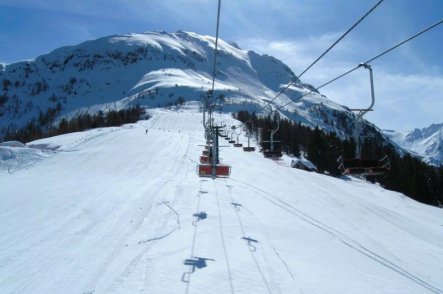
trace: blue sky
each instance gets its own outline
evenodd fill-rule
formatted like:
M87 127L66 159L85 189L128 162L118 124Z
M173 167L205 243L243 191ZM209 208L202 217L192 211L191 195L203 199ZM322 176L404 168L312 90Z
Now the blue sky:
M79 0L75 1L55 0L1 0L0 5L0 62L8 63L33 58L62 46L74 45L87 40L109 35L131 32L158 31L163 30L171 32L179 30L193 31L202 34L215 35L215 23L217 0ZM220 37L228 41L234 41L242 48L272 55L282 60L298 75L335 40L378 1L371 0L222 0ZM376 100L375 111L366 118L383 128L406 130L443 122L443 24L372 63L375 77ZM324 58L302 77L303 82L318 86L443 18L443 0L385 0L381 5ZM332 100L350 107L366 106L370 100L368 73L362 69L322 89L322 93Z

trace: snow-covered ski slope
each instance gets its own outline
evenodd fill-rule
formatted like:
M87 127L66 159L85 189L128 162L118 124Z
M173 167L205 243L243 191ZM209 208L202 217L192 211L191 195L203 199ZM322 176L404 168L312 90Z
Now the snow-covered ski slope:
M203 179L196 176L196 163L203 149L204 139L200 113L190 108L178 111L154 110L150 120L115 128L98 129L41 140L34 142L34 146L50 148L40 160L9 173L6 169L0 169L0 293L175 293L443 293L443 210L418 203L402 195L356 179L339 179L289 168L265 158L258 152L248 153L222 142L221 159L233 167L230 179ZM228 124L233 120L227 115L216 115L216 119ZM208 217L199 219L193 215L203 212ZM1 164L5 165L14 163L5 159Z

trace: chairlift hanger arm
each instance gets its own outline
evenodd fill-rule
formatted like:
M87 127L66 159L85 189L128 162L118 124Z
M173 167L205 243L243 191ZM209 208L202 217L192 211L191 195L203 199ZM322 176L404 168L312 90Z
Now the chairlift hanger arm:
M364 68L369 70L370 77L371 97L371 103L369 107L368 108L354 109L349 109L352 111L359 111L360 113L358 115L359 118L363 117L363 115L370 111L373 111L373 107L375 103L375 95L374 90L373 73L372 68L369 64L365 63L360 63L358 67L364 67Z
M274 110L274 117L277 122L277 127L276 129L272 131L272 135L276 133L279 129L280 125L280 116L277 110Z
M395 49L419 36L432 29L443 23L443 19L440 19L439 21L430 26L426 28L414 35L401 42L370 59L365 62L367 64L381 57ZM361 66L355 66L355 67L325 83L315 88L318 90L328 85L349 74L353 72L359 68ZM291 101L277 108L281 109L294 102L295 101ZM313 90L302 95L299 99L314 92ZM271 102L273 101L272 99Z

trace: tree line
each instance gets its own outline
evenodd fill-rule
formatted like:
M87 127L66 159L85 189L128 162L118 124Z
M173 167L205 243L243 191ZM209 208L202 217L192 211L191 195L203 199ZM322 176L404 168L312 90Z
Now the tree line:
M403 155L399 154L395 147L380 136L365 139L362 146L362 158L373 158L380 159L386 155L390 158L391 169L382 176L368 178L368 180L377 182L387 189L400 192L420 202L438 206L443 205L443 167L436 167L428 165L419 159L408 154ZM279 123L279 128L274 137L274 141L280 141L277 145L283 152L297 156L302 154L317 166L319 172L334 176L340 176L341 172L338 168L337 160L341 155L345 158L355 158L355 143L353 139L341 139L334 133L325 133L317 127L314 129L283 118ZM265 141L269 140L270 131L276 128L277 122L270 116L258 116L245 111L241 111L235 114L236 118L244 123L251 133ZM262 148L269 148L268 142L260 142Z
M71 119L63 118L55 127L54 124L55 115L57 112L53 109L51 109L44 114L40 113L39 118L29 121L24 127L17 129L8 128L1 141L7 141L16 140L22 142L28 142L43 138L69 133L82 131L88 129L103 127L118 126L128 123L133 123L139 120L144 114L144 109L138 105L130 108L117 111L118 110L111 110L106 112L100 111L95 114L83 113Z

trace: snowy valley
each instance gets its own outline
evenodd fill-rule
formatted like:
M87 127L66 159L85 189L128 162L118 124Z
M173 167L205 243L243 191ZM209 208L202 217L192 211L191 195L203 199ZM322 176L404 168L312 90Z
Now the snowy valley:
M196 176L196 162L201 154L205 140L198 105L188 104L176 111L158 109L150 111L151 119L118 127L97 129L39 140L27 145L40 149L6 147L13 155L1 160L0 235L0 289L5 293L299 293L443 293L441 274L443 270L443 221L441 209L421 204L399 193L388 191L377 185L353 178L336 178L290 168L286 156L279 163L265 158L258 152L247 153L230 145L222 146L221 159L233 169L229 179L207 179ZM216 120L231 125L239 123L226 114L215 115ZM246 139L243 133L240 139L244 143ZM203 212L207 215L203 218L197 217Z

